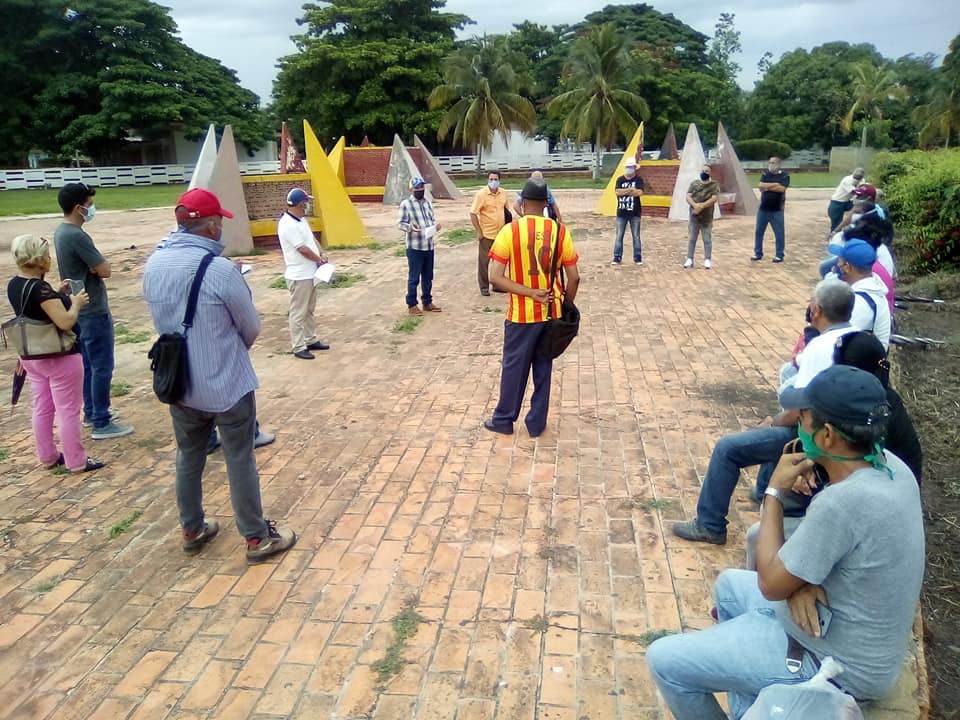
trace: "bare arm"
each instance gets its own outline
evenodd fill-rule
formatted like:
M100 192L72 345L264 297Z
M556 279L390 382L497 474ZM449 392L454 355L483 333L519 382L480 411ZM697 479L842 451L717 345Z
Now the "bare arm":
M308 259L319 264L322 264L326 263L326 259L324 255L319 255L306 246L297 247L297 252Z
M686 193L686 201L689 206L695 210L697 209L698 203L694 199L691 193Z
M563 222L561 214L558 203L554 200L552 206L556 221L560 223Z
M63 301L59 299L53 299L47 300L41 303L41 307L46 314L57 327L62 330L69 330L74 327L77 321L79 310L88 303L88 296L84 290L73 297L73 301L69 310L65 308Z
M506 274L507 268L507 264L491 258L489 265L489 274L490 282L496 289L524 296L530 297L538 302L545 303L549 301L551 291L534 289L510 279Z
M476 230L478 234L478 238L483 238L483 233L479 221L479 216L474 213L470 213L470 217L472 225Z
M90 269L91 272L103 279L111 277L112 271L109 261L105 260L102 263Z
M769 183L761 182L759 185L759 189L762 191L778 192L782 193L786 192L786 187L778 183Z
M579 287L580 277L578 268L575 264L563 268L566 276L565 293L565 300L573 302L576 296Z

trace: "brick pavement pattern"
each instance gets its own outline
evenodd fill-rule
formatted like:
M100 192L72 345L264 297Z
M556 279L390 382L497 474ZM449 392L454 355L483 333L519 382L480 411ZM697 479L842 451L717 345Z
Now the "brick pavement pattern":
M210 456L205 479L207 514L222 521L221 535L195 557L181 553L173 488L174 438L167 410L151 396L145 342L118 346L118 379L131 385L117 409L138 428L130 438L95 444L108 467L90 475L55 474L36 466L27 401L0 416L0 540L0 716L38 720L188 718L649 719L665 717L645 664L644 648L653 633L703 627L708 623L712 582L721 568L742 565L744 528L757 519L744 479L732 503L730 536L726 548L688 544L669 535L670 522L693 517L699 484L718 436L751 425L775 408L775 370L797 336L821 247L819 234L803 230L803 212L788 212L788 263L750 264L753 218L723 219L715 230L714 270L684 271L686 225L644 221L645 266L608 267L612 223L589 213L597 193L560 193L581 253L582 334L555 365L550 424L542 437L492 435L480 427L496 403L505 296L480 297L472 283L473 243L438 248L435 293L446 312L428 317L409 335L392 331L404 315L405 264L390 209L364 208L365 219L388 248L331 252L340 268L365 277L352 287L321 292L316 316L331 349L309 364L286 355L286 293L268 286L283 271L279 256L254 257L255 271L248 276L265 328L252 354L260 377L258 418L279 439L257 452L266 513L302 535L294 550L266 564L247 567L232 519L222 455ZM139 288L142 264L167 217L136 227L138 248L115 249L111 302L119 324L151 331ZM440 201L440 218L449 227L467 227L466 207ZM394 641L404 618L415 627L401 644ZM823 201L815 195L807 215L819 218ZM0 370L8 378L14 360L5 352ZM114 539L109 530L141 513Z

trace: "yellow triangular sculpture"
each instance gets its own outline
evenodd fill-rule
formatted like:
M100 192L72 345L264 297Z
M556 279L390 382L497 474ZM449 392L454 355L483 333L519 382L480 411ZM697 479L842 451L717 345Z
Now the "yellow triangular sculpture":
M622 173L623 164L628 157L632 157L636 158L643 139L644 124L641 122L621 158L601 197L595 212L605 216L615 216L617 207L617 198L615 192L615 183L617 179Z
M336 174L342 185L346 186L345 177L344 162L343 157L345 145L345 137L342 135L333 148L328 156L330 164Z
M342 183L332 168L328 158L307 120L304 120L305 149L315 206L320 213L324 245L347 246L365 245L371 242L372 238L366 230Z

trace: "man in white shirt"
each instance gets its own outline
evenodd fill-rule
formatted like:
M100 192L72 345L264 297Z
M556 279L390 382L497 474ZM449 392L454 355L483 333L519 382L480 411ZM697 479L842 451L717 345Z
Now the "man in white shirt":
M314 282L314 275L319 265L327 263L306 218L312 197L301 189L295 188L289 191L286 199L287 209L278 221L278 235L286 267L284 275L290 294L289 326L293 353L296 358L309 360L315 358L311 350L327 350L330 346L316 338L314 314L316 302L316 288Z
M858 167L849 175L842 178L831 198L827 211L830 222L830 230L831 234L839 229L843 219L843 215L853 207L852 195L855 188L863 182L865 172L862 167Z
M889 345L891 330L890 308L887 299L888 286L872 271L877 258L876 250L866 241L859 239L850 239L844 245L832 244L828 247L828 252L837 256L836 266L839 278L851 286L855 296L854 306L850 321L855 328L872 333L887 350Z

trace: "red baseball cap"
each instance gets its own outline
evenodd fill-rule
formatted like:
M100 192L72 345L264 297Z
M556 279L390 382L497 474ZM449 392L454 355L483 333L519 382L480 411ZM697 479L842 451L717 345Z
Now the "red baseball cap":
M222 207L216 195L206 189L195 188L182 194L178 201L175 211L177 218L200 218L218 216L229 218L234 218L233 214Z
M865 197L875 201L877 193L875 186L871 184L864 183L857 186L852 192L852 196L864 198Z

